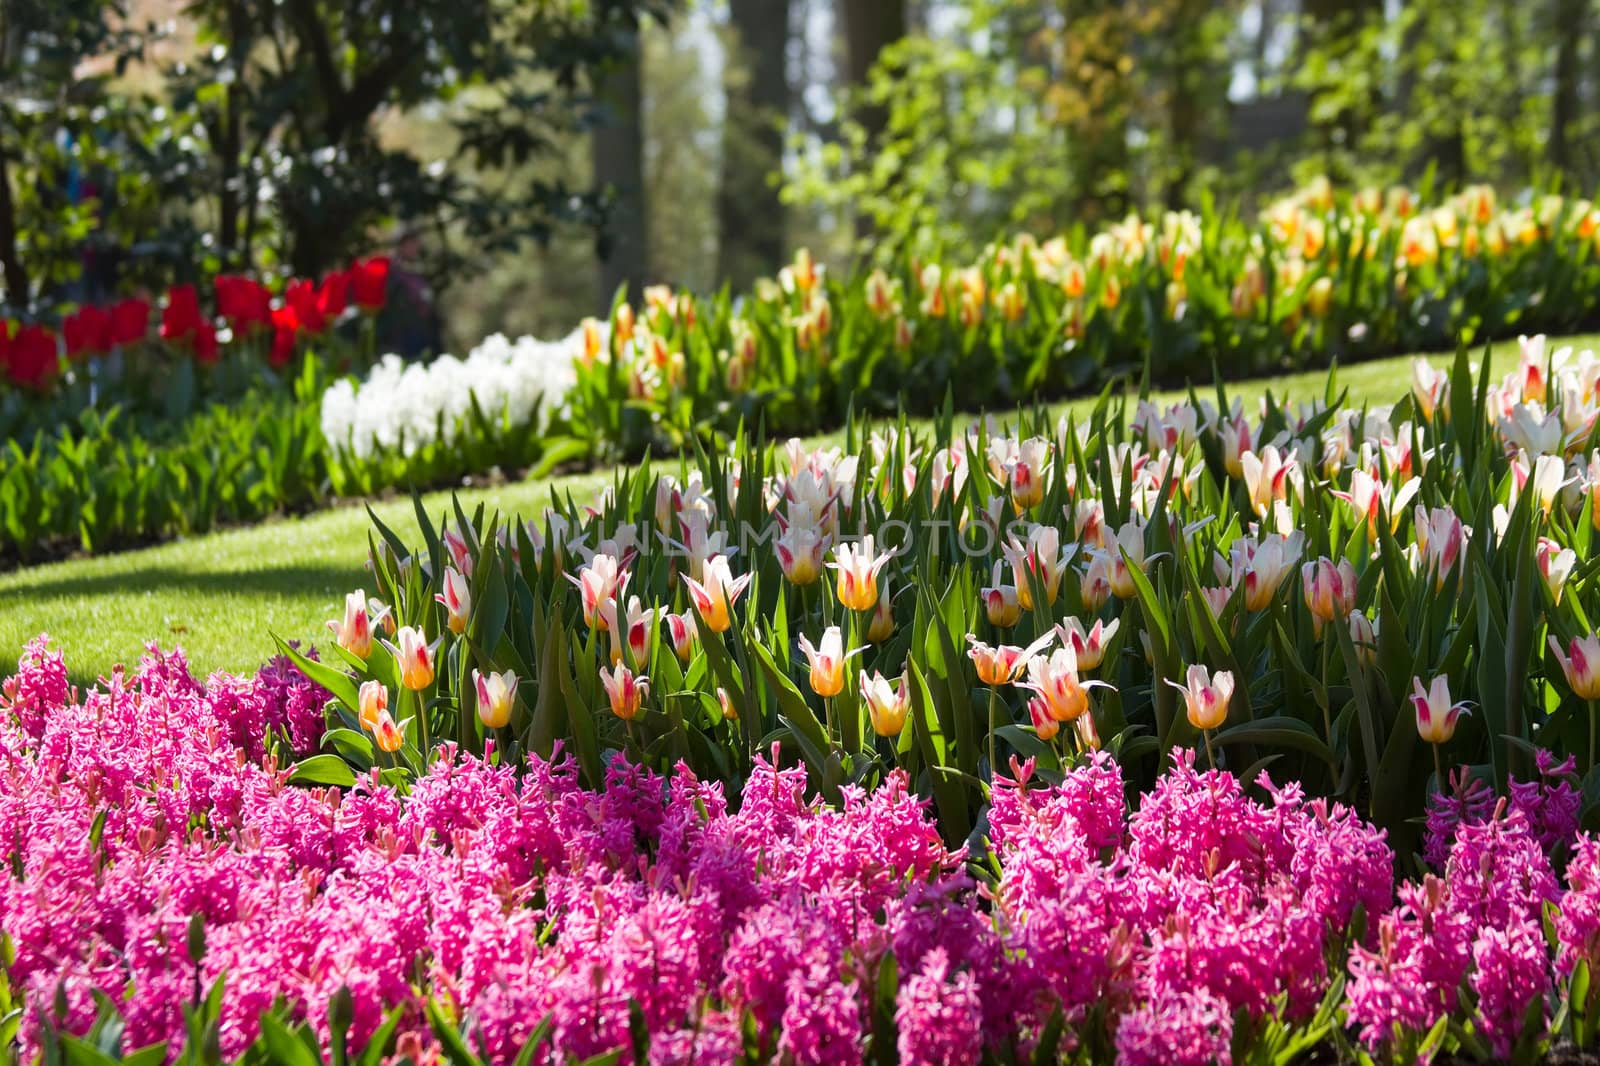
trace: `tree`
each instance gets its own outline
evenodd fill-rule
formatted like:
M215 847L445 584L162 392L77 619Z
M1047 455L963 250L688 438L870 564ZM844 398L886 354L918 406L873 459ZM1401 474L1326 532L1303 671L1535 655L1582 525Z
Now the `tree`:
M648 203L645 195L642 81L642 68L637 21L629 21L614 29L617 53L595 71L595 95L603 111L590 141L594 181L604 197L608 219L599 239L599 312L608 311L616 289L626 284L632 297L637 298L648 276Z
M905 36L907 27L905 0L839 0L844 16L846 44L846 75L849 85L864 86L886 47ZM877 106L868 106L858 117L868 136L874 138L881 136L887 116L887 109Z
M758 275L772 271L785 254L785 211L772 176L782 169L783 123L791 108L787 57L790 11L790 0L730 0L729 62L724 67L724 87L727 106L722 138L721 179L717 197L719 229L718 273L737 289L747 286Z
M124 5L93 0L9 0L0 11L0 278L4 287L4 305L26 312L38 300L52 300L77 278L84 261L101 264L118 247L140 238L151 251L167 250L157 224L159 205L166 199L177 161L138 150L149 125L147 102L134 95L110 95L106 83L141 52L144 37L125 26ZM105 59L95 70L84 69L92 56Z
M1548 144L1549 161L1559 170L1567 170L1573 163L1570 137L1579 115L1581 74L1579 50L1585 32L1589 5L1587 0L1554 0L1553 11L1555 33L1557 37L1550 133Z
M508 0L193 0L188 11L202 23L202 52L197 61L169 73L177 106L200 114L210 153L218 238L224 261L250 261L259 239L274 240L276 255L299 273L316 273L370 242L374 229L392 218L457 229L481 248L508 248L525 239L546 240L552 226L565 222L597 223L601 216L595 191L578 192L561 182L534 182L517 189L474 181L469 176L553 152L562 137L575 132L589 76L627 52L640 18L666 11L662 0L609 0L586 5L524 4ZM449 104L462 165L425 169L411 153L384 143L378 119L431 102ZM255 208L263 188L273 189L275 217L266 221Z
M591 114L593 75L630 51L640 21L667 17L672 0L569 0L530 4L515 0L190 0L183 10L196 47L160 66L144 65L150 89L115 81L143 52L153 27L135 32L123 4L82 0L7 0L0 22L0 267L10 304L28 306L71 278L94 241L129 250L127 267L156 276L196 276L223 269L286 270L312 276L370 248L387 224L405 222L431 231L429 273L451 279L529 241L546 242L558 228L599 229L606 204L598 188L577 186L554 168L530 169L532 160L562 161ZM425 106L444 117L452 148L451 165L433 165L385 135L387 123ZM62 194L87 174L104 176L92 197Z

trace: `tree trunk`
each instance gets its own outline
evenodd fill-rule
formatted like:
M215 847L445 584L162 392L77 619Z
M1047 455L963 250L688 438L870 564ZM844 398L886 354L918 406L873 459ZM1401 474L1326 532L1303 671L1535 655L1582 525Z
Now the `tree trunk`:
M15 208L10 181L8 160L4 148L0 145L0 264L3 268L6 302L16 306L25 306L29 299L27 274L20 260L17 244L17 228Z
M884 48L906 34L906 0L838 0L842 10L846 37L846 77L850 86L859 88L866 85L871 70ZM883 108L873 108L861 113L860 120L870 136L875 139L883 130L888 115Z
M782 168L784 134L782 124L791 110L787 56L790 0L730 0L732 39L724 72L724 87L727 106L722 138L721 173L718 194L718 275L737 290L746 288L755 277L773 271L785 253L785 213L776 186L768 177Z
M846 78L849 85L859 90L866 86L871 72L884 48L904 36L907 28L905 0L838 0L838 8L842 13L846 39ZM857 109L855 116L867 135L869 145L877 146L887 125L888 110L877 104ZM870 217L858 213L855 223L857 236L864 239L872 233L873 227Z
M1311 24L1312 41L1319 44L1324 53L1346 63L1364 61L1357 53L1362 32L1369 22L1386 18L1384 0L1302 0L1302 12ZM1347 153L1358 152L1370 118L1381 110L1382 102L1378 89L1374 86L1368 114L1363 114L1357 107L1346 107L1330 120L1319 124L1321 146L1326 158L1325 170L1336 180L1342 179L1334 152L1338 150ZM1303 54L1306 42L1302 41L1298 48Z
M1555 33L1558 41L1555 65L1551 128L1548 143L1549 160L1558 170L1570 170L1573 164L1571 147L1568 137L1569 129L1577 118L1580 106L1579 81L1581 74L1579 67L1579 47L1584 28L1587 0L1554 0Z
M609 192L612 208L599 240L599 282L598 305L602 314L608 311L617 288L627 284L630 299L638 300L646 280L648 264L647 215L644 175L641 51L634 23L632 57L613 66L597 78L596 95L605 110L604 121L591 135L591 154L595 186Z

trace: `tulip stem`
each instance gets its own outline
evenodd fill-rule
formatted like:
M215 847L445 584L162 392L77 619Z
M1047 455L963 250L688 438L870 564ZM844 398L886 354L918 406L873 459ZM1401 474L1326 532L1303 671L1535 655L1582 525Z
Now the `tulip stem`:
M1445 793L1446 781L1442 767L1442 758L1439 744L1435 742L1432 746L1435 765L1436 783L1436 792L1441 796Z
M1597 709L1596 700L1586 700L1588 711L1588 769L1592 770L1595 766L1596 752L1596 713Z
M1202 730L1202 732L1208 757L1209 768L1214 771L1216 768L1216 761L1211 736L1212 730Z
M998 775L997 755L997 731L1000 725L999 710L998 685L990 685L991 694L989 704L989 736L988 741L991 785Z

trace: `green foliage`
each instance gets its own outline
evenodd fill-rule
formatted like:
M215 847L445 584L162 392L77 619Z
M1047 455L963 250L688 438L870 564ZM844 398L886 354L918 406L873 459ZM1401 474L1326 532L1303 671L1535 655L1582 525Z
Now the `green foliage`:
M448 230L462 241L429 245L431 272L448 277L528 241L546 242L558 226L594 229L605 221L604 197L549 175L516 182L486 181L482 175L561 155L564 143L591 121L586 96L588 73L637 48L631 28L639 18L666 15L667 0L524 4L501 0L359 1L190 0L183 12L197 31L193 52L157 68L146 49L159 28L128 29L123 4L25 2L8 11L8 48L0 65L0 159L13 161L13 173L0 172L0 258L7 265L6 301L25 309L74 278L84 245L134 253L132 282L251 268L312 276L370 246L383 227L398 221ZM431 166L383 136L384 118L428 105L445 110L458 161L479 168ZM80 76L85 60L118 75L140 60L143 88ZM73 202L62 194L69 165L92 180L101 195Z
M1140 373L1158 384L1260 375L1407 350L1447 350L1455 341L1570 329L1594 319L1600 283L1596 209L1589 201L1553 195L1507 206L1482 186L1439 203L1402 187L1349 197L1319 181L1248 219L1218 208L1130 217L1092 232L1079 227L1048 239L1006 230L971 258L885 251L879 268L836 275L821 269L803 249L774 281L760 280L749 293L704 297L654 287L633 304L614 304L608 346L581 365L569 400L575 424L587 427L597 445L627 456L648 449L669 453L695 438L724 440L742 424L776 433L802 432L837 420L844 412L931 414L952 391L967 409L1073 394Z
M617 477L592 505L559 498L530 521L456 507L441 520L417 506L420 544L375 521L369 567L395 622L440 640L433 677L419 689L400 687L400 658L386 645L342 656L350 676L300 658L303 668L333 691L331 754L403 784L427 764L431 738L512 760L562 743L596 784L612 751L663 771L679 763L738 788L757 754L776 742L827 797L901 767L933 802L948 840L961 842L981 819L989 781L1015 755L1057 774L1102 742L1132 780L1150 782L1172 748L1200 746L1200 730L1173 687L1192 663L1230 672L1238 684L1224 723L1204 740L1209 755L1249 779L1263 766L1362 808L1408 853L1435 763L1410 699L1415 679L1446 678L1454 697L1475 703L1442 756L1502 786L1525 766L1530 745L1580 753L1590 822L1600 815L1600 768L1583 759L1593 710L1569 692L1545 646L1589 632L1595 606L1591 566L1579 568L1560 596L1545 592L1536 563L1541 536L1585 554L1592 538L1588 510L1542 509L1532 489L1516 493L1503 440L1487 431L1487 368L1475 377L1463 348L1450 374L1449 403L1428 415L1415 398L1401 398L1393 414L1403 438L1371 437L1366 419L1335 416L1342 395L1330 377L1326 406L1290 408L1268 397L1251 439L1303 448L1305 464L1276 517L1247 475L1230 474L1215 413L1236 410L1219 384L1214 408L1192 400L1190 437L1180 432L1135 480L1136 459L1161 439L1148 406L1136 418L1108 394L1080 421L1021 415L1014 437L1038 442L1052 478L1033 502L1009 495L1000 426L959 430L948 408L926 435L901 425L869 435L852 422L846 434L850 470L833 503L852 532L903 531L873 596L889 621L869 636L871 611L849 610L831 583L794 585L773 547L771 482L816 461L738 435L725 457L700 452L666 479L649 466ZM1028 647L1070 621L1117 624L1083 674L1099 681L1088 729L1044 729L1025 712L1027 694L1006 683L991 686L968 642ZM826 699L808 690L806 661L794 648L837 625L863 670L901 676L905 724L880 730L853 682ZM702 572L697 550L674 550L683 499L693 499L751 580L725 626L689 597L686 578ZM1296 563L1320 558L1355 575L1347 594L1368 632L1314 613ZM632 560L614 619L603 625L571 587L594 552ZM354 691L364 681L396 691L405 746L390 756L377 751L360 723ZM1337 498L1357 456L1372 453L1394 490L1370 525ZM508 670L522 682L505 727L483 726L471 673ZM1295 530L1282 571L1259 578L1227 573L1272 539L1257 523ZM619 665L651 679L641 714L623 715L599 675ZM1025 572L1019 539L1077 513L1059 533L1062 559ZM1441 509L1478 531L1441 565L1425 518ZM458 634L440 600L448 567L468 575L468 613ZM1000 621L978 591L1015 576L1021 611ZM698 622L692 647L674 640L660 608ZM327 783L345 772L323 754L301 771ZM1094 567L1122 565L1125 577L1096 593ZM1081 503L1094 503L1103 534L1081 524Z
M163 433L148 437L116 407L104 412L89 408L65 424L5 442L5 462L0 465L0 557L15 559L72 548L92 553L173 535L196 533L313 504L324 498L325 446L317 415L324 379L315 360L309 357L301 374L280 386L250 393L233 406L211 405Z

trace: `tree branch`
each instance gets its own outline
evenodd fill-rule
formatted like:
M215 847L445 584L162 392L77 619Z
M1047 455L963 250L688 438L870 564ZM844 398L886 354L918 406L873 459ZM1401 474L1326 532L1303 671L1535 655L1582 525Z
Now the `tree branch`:
M18 254L16 217L9 176L8 162L4 147L0 144L0 264L3 268L8 303L23 305L28 302L28 278Z
M337 109L330 110L326 135L331 143L338 143L354 127L363 126L382 103L393 85L417 58L417 54L408 47L399 47L361 74L356 80Z
M312 63L331 113L341 111L346 95L345 88L336 65L326 27L316 12L315 0L289 0L291 16L303 49L310 53Z

